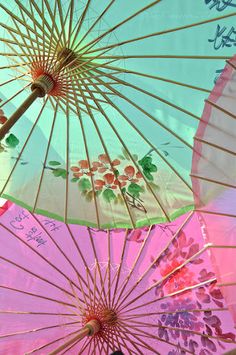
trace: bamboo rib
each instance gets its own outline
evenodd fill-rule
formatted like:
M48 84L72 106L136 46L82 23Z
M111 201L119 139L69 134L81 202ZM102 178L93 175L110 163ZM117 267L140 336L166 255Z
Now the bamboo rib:
M8 286L0 285L0 288L13 291L15 292L22 293L22 294L38 298L53 302L57 303L61 305L72 307L75 307L74 304L70 304L70 303L59 300L45 296L44 296L37 294L33 293L18 289L14 288Z
M178 344L171 342L165 339L165 340L153 334L153 331L151 334L144 331L132 325L130 325L122 321L122 326L123 324L129 327L131 326L131 329L133 329L140 333L139 334L139 335L143 335L148 338L150 339L154 339L153 338L161 342L164 342L179 349L183 351L194 355L194 353L193 353L187 349L182 347Z
M52 29L48 23L49 22L45 21L44 11L44 5L46 2L47 1L42 1L42 12L36 2L33 0L31 2L31 11L32 17L34 20L33 8L33 6L35 10L36 10L39 15L43 20L42 32L44 33L44 37L46 34L48 38L48 33L49 33L50 33L50 37L51 35ZM55 25L55 21L56 17L54 15L52 18L51 16L52 23L52 27L56 27L55 28L57 31L57 27ZM57 39L55 34L54 39L56 44L57 43ZM44 27L45 25L47 28L47 30L46 32ZM34 21L32 20L32 22L36 22ZM50 50L50 47L49 48Z
M63 326L76 324L80 323L77 321L76 322L62 323L55 325L44 327L34 329L20 332L8 334L2 335L0 335L0 339L1 339L14 336L29 334L33 332L38 332L44 330L52 329L53 328L57 328Z
M85 53L87 53L89 49L93 47L93 45L97 43L103 38L107 35L111 33L118 28L131 20L143 12L149 9L160 2L162 0L156 0L144 7L139 10L114 26L104 33L98 37L94 39L90 42L85 45L84 47L80 48L80 50L81 52L88 47L90 48L85 51ZM76 46L75 49L77 49Z
M120 275L124 259L125 251L127 243L127 238L129 231L127 228L125 232L124 240L122 248L121 257L121 261L119 265L118 270L116 281L115 287L114 290L114 295L116 295L120 279ZM115 296L114 298L113 296L112 307L114 307Z
M153 354L161 355L161 353L160 353L155 349L141 339L140 338L140 337L133 332L132 333L132 337L139 341L143 346L144 347L148 349L150 352L151 350ZM124 324L124 322L121 322L122 327L128 334L129 330L129 326L128 329Z
M87 109L89 113L89 116L95 128L97 134L102 145L104 151L108 158L111 169L115 177L115 168L113 167L111 158L109 153L107 149L107 146L104 141L102 136L95 119L93 114L90 108L87 106ZM127 202L121 187L120 183L120 181L118 185L120 192L120 193L123 199L123 201L126 207L130 221L131 224L134 229L135 226L133 218L132 213ZM78 86L78 88L80 91L84 101L86 105L87 105L87 100L84 96L83 92ZM100 108L101 107L96 101L95 103L98 108Z
M158 261L165 253L171 245L173 242L178 236L181 230L182 231L190 221L193 215L193 212L190 212L183 222L171 238L167 244L158 254L150 264L148 268L145 270L136 282L132 287L126 294L123 298L119 305L123 304L123 303L134 290L147 275L152 269L153 267Z
M235 13L232 13L218 17L198 22L187 25L182 26L157 32L151 33L151 34L138 37L128 40L120 42L106 46L94 49L94 50L84 52L87 54L93 53L99 50L110 49L117 47L120 47L126 44L135 42L149 38L167 34L172 33L190 28L196 27L202 25L213 22L217 21L234 16L236 15L236 11Z
M190 176L197 179L202 180L216 184L223 186L225 186L231 188L236 188L236 185L225 183L222 182L217 180L214 180L210 178L205 177L195 174L190 174Z
M17 31L15 28L7 26L5 23L1 22L0 21L0 26L7 30L9 33L13 33L12 32L18 35L22 38L23 37L28 40L30 40L30 39L25 33ZM20 23L25 27L26 25L31 33L35 34L34 33L33 29L27 24L23 24L25 23L19 18L11 12L8 9L8 11L10 14L10 16ZM43 40L42 36L38 33L38 37L42 40ZM47 40L44 44L43 42L40 44L46 45L48 44ZM1 5L0 3L0 7L3 7L2 3ZM18 44L17 40L15 43L18 45ZM4 10L6 11L5 8ZM33 20L32 22L34 22Z
M149 292L155 288L155 287L160 285L174 273L179 270L190 262L198 256L202 254L204 252L209 248L209 244L206 245L196 253L194 254L189 258L185 260L182 264L175 268L174 269L159 280L151 285L144 291L133 299L131 300L121 308L120 307L122 303L121 302L118 308L120 311L129 306L130 304L135 302Z
M80 340L84 339L85 337L89 335L90 331L90 329L86 327L84 328L83 328L79 331L77 333L74 337L67 341L63 344L48 354L50 355L54 355L58 354L62 351L66 349L71 345L77 341Z
M120 56L116 55L102 56L99 58L104 60L109 59L115 59L119 60L134 59L191 59L204 60L208 59L215 60L226 60L230 58L229 56L211 56L191 55L168 55L170 54L163 55L159 55L152 54L148 55L128 55ZM90 56L86 57L87 56L83 56L84 59L90 59Z
M10 39L11 38L6 38L0 37L0 41L6 44L10 44L21 47L23 46L23 43L22 43L18 41L16 42ZM39 45L41 44L36 42L31 36L30 41L32 43L34 43L35 42L35 46L37 46L38 48L38 44ZM33 49L33 47L32 47L29 45L26 46L30 49ZM34 47L34 48L35 50L36 47Z
M26 63L25 62L21 62L21 63L10 65L0 67L0 70L5 69L9 69L13 68L22 67L30 64L30 62Z
M86 270L87 270L91 280L93 283L93 277L89 269L89 267L86 261L86 259L81 250L76 240L74 235L71 230L71 228L67 223L66 225L68 233L71 238L78 253L83 263ZM85 286L87 286L87 283L78 272L77 275L77 276L83 280Z
M71 2L70 6L68 4L68 10L69 8L70 7L70 11L69 24L67 40L65 44L66 47L70 48L72 47L70 43L71 42L72 28L73 19L74 9L74 0L71 0Z
M226 152L226 153L231 155L236 156L236 152L230 150L216 144L211 142L209 142L199 137L195 136L194 139L195 140L196 140L204 144L208 145L212 147L220 150Z
M28 47L28 46L24 37L22 35L22 40L24 44L24 46L20 47L22 52L24 53L27 58L28 59L33 58L32 52L31 51ZM17 22L14 18L12 19L18 32L21 33L20 27L18 26ZM12 36L16 41L17 44L17 38L11 34ZM26 25L26 29L29 31L27 26ZM26 53L27 50L28 54ZM26 48L26 51L25 50Z
M185 328L177 327L172 327L163 325L153 324L151 327L163 328L171 330L177 330L190 333L196 335L200 335L198 336L205 337L210 339L214 339L228 343L236 344L236 341L229 340L219 336L215 336L204 333ZM137 328L140 324L141 327L147 326L145 327L150 327L150 324L148 323L132 321L130 321L130 323L134 323Z
M143 109L133 101L129 99L118 91L112 87L108 84L104 82L100 79L98 79L100 83L102 82L102 86L103 85L113 92L117 94L118 96L126 101L133 106L139 111L141 112L168 132L180 141L185 145L192 150L193 150L193 147L187 142L178 135L173 131L162 123L162 122L152 115ZM92 69L95 70L96 72L96 69Z
M23 88L19 90L14 94L6 100L0 103L0 108L1 108L7 104L9 102L20 94L27 88L31 85L30 84L26 84Z
M49 0L44 0L44 3L46 7L52 23L54 23L54 27L57 35L58 36L57 41L60 36L60 33L56 23L54 14L52 12L51 7L48 1Z
M33 272L18 264L9 259L2 256L0 256L0 259L11 264L29 274L52 286L65 293L69 295L69 296L73 296L73 294L72 293L68 291L64 288L51 281L46 278L39 275Z
M47 347L61 340L63 340L69 336L76 334L79 331L75 330L77 331L74 331L65 336L58 338L57 339L40 346L41 347L38 347L26 353L25 355L29 355L46 348Z
M236 119L236 115L220 106L208 99L206 99L205 102L209 104L218 110L222 112L228 116L234 119Z
M61 2L61 0L58 0L57 2L59 17L61 26L60 26L62 30L63 28L63 33L62 35L63 41L62 45L65 46L66 42L66 34L64 28L63 13Z
M83 277L80 275L78 270L67 255L65 253L63 250L56 241L50 234L45 227L35 215L30 212L29 212L31 216L40 226L46 234L50 239L52 243L56 246L57 249L62 255L70 265L73 269L78 277L80 276L80 277L83 282L85 286L86 284L86 283Z
M146 246L147 241L149 241L149 239L152 229L153 226L151 225L149 228L143 243L133 263L129 273L123 283L120 287L120 289L122 285L123 286L117 297L116 304L115 302L114 307L117 307L117 305L125 289L138 262L141 257L142 254ZM115 295L114 299L116 297L116 293Z
M126 321L133 320L133 319L146 317L160 315L172 314L188 312L198 313L205 312L210 312L225 311L229 312L228 308L206 308L202 309L198 308L200 309L179 309L174 311L158 312L150 312L136 314L132 314L127 317L122 316L122 320Z
M43 33L43 28L34 15L30 13L20 0L15 0L15 1L19 8L21 8L24 13L29 17L33 24L34 23L35 23L38 29L40 29ZM48 34L46 31L45 36L45 41L43 41L43 45L48 44L50 49L49 35L51 31L51 29L49 26L48 30ZM9 10L9 15L14 17L16 21L17 21L23 25L24 26L26 26L26 25L20 18L15 15L10 11ZM38 12L39 9L34 0L31 0L32 5L34 5L35 10ZM34 34L34 30L27 24L27 26L31 32ZM43 40L43 36L39 33L39 30L37 32L39 38ZM43 16L43 14L38 13L41 19ZM57 40L54 36L54 40L56 44ZM36 8L35 6L36 4Z
M116 81L121 84L136 90L161 102L189 116L199 121L200 121L200 117L199 117L191 112L177 105L176 105L169 101L164 99L157 95L141 88L133 84L132 84L113 76L108 73L104 74L104 76L105 76Z
M38 186L36 191L36 195L34 199L32 211L35 212L37 205L41 187L44 175L45 169L46 164L50 147L51 142L53 134L53 132L56 120L58 108L58 104L56 104L56 108L53 116L52 125L50 131L48 142L45 154L45 158L44 158L42 170L40 176L39 183L38 181Z
M1 223L0 222L0 226L4 229L12 236L25 245L33 252L37 255L42 259L55 270L68 281L72 283L78 290L81 290L76 283L72 280L60 269L53 263L45 257L35 249L28 243L21 238L17 236L18 235L9 229L11 228L9 228Z
M74 32L73 37L74 37L72 41L71 48L73 48L76 40L79 34L84 20L87 14L91 1L92 0L87 0L86 5L82 13L77 25L75 27L73 33L75 30L75 34ZM74 52L76 48L75 46L74 50Z
M131 74L144 77L153 79L170 83L176 85L181 86L195 90L204 92L209 93L211 92L211 90L199 87L176 81L166 78L161 77L154 75L149 74L131 70L124 68L117 67L111 66L104 64L104 68L111 70L115 70L120 73L124 73Z
M189 286L177 291L155 299L151 301L147 302L146 302L142 304L126 310L125 312L130 312L137 309L144 307L149 306L149 305L161 300L178 295L187 291L190 291L194 289L205 285L211 283L216 282L216 278L213 278L191 286Z
M66 123L66 171L69 172L69 155L70 137L70 123L69 110L67 105ZM64 211L65 209L64 220L66 224L68 220L68 212L69 194L69 174L67 174L66 177L65 196L65 206Z
M88 345L92 343L93 338L89 339L87 339L84 344L84 345L79 352L78 355L82 355L87 347L88 347Z
M137 340L135 341L129 337L131 336L127 335L130 334L132 336L130 329L129 327L129 332L124 330L122 326L118 326L119 332L119 334L122 334L125 339L129 342L129 344L133 346L138 352L137 354L140 355L144 355L146 354L141 351L140 347L145 349L146 350L151 350L148 347L141 343L138 343ZM131 353L131 349L129 349L129 353L132 355L134 353L133 348Z
M0 310L0 314L6 314L23 315L38 315L49 316L47 315L54 316L64 316L73 317L77 316L76 314L72 313L62 313L44 312L39 312L29 311L31 312L24 311L20 311L4 310Z
M91 26L87 31L82 37L77 44L78 49L79 47L83 41L88 35L91 31L102 18L106 13L115 1L116 0L111 0L110 2L100 15L99 15Z
M180 349L181 350L194 355L194 353L193 353L187 349L182 347L178 344L170 342L154 335L146 332L134 326L131 326L133 330L135 330L139 332L139 335L143 334L146 337L150 339L155 339L161 341L159 342L164 342L176 347ZM122 326L124 323L125 325L127 324L122 322ZM128 324L127 325L128 327Z
M87 142L85 133L83 121L77 105L76 109L79 120L83 139L83 143L85 148L86 156L86 161L87 159L89 166L90 171L91 169L91 162L89 154ZM94 204L95 208L97 225L97 228L100 229L100 220L98 208L97 197L95 192L93 176L90 176L90 180L92 187ZM76 104L78 103L77 101L77 97L74 93L74 97ZM74 87L74 83L72 83L73 88Z

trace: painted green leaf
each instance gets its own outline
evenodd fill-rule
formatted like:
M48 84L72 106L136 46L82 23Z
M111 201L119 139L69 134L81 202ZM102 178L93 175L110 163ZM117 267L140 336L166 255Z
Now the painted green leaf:
M125 160L125 157L122 155L118 155L118 158L122 160Z
M116 198L116 196L112 190L111 189L107 189L105 190L104 190L103 194L103 198L104 198L106 202L110 202Z
M121 191L124 195L126 191L126 188L124 186L121 190Z
M98 190L95 192L96 196L99 196L102 192L102 190Z
M138 198L140 194L140 193L144 191L142 187L135 183L131 183L128 188L128 192L133 196Z
M15 148L19 143L19 141L17 137L15 135L11 134L6 138L6 141L5 141L7 145L11 148Z
M86 195L86 199L89 203L90 202L93 200L94 195L93 194L93 190L89 191Z
M80 179L75 177L71 179L71 182L76 182Z
M127 153L127 149L126 151L123 147L122 150L122 152L124 156L127 160L130 160L130 157L128 151Z
M148 169L143 169L143 173L148 180L153 181L154 179L152 175L151 174Z
M92 187L90 180L87 178L81 178L78 183L79 190L82 191L87 191L91 189Z
M61 163L57 161L49 161L49 163L48 164L52 166L56 166L61 165Z
M57 177L63 177L61 178L66 179L67 175L67 173L65 169L59 168L57 168L52 171L54 176Z
M114 174L116 178L119 176L119 172L116 168L116 170L114 170Z
M150 164L149 169L150 172L157 172L157 168L156 165L152 164Z
M159 190L160 188L158 185L152 182L149 182L147 186L146 184L148 190L149 189L150 191L150 187L154 190Z

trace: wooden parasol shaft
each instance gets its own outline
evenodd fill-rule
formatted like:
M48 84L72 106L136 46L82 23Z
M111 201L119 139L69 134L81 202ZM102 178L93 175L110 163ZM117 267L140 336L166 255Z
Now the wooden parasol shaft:
M64 350L77 341L84 339L85 337L89 335L90 331L91 330L87 327L85 327L81 329L78 334L60 346L56 349L49 353L49 355L54 355L58 354L62 351Z
M96 319L89 321L74 337L70 339L66 342L48 354L50 355L54 355L58 354L62 351L66 349L77 341L79 341L83 339L87 336L91 336L96 333L100 330L100 324Z
M32 92L22 104L18 108L7 121L0 129L0 140L2 140L12 127L19 119L31 105L40 95L41 92L39 88L35 88Z

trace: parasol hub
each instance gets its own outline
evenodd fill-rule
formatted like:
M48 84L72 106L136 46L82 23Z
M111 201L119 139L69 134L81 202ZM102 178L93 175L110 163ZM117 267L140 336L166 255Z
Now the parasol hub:
M85 324L84 328L88 328L89 330L89 334L87 335L92 336L100 331L101 327L101 326L100 322L96 319L91 319L90 321Z
M66 66L68 66L72 67L77 65L77 61L78 61L77 55L74 51L69 48L65 47L63 47L59 49L57 53L57 59L59 62L59 66L62 68Z
M84 315L85 318L84 323L84 327L88 326L91 331L90 331L89 335L93 335L97 333L105 331L105 332L109 329L116 326L117 322L118 322L118 318L117 313L112 309L104 308L102 309L94 309L89 311L89 313Z
M51 76L44 74L40 76L32 83L31 88L32 92L33 91L37 89L38 91L38 95L39 97L43 97L47 94L51 92L50 91L54 89L55 83Z

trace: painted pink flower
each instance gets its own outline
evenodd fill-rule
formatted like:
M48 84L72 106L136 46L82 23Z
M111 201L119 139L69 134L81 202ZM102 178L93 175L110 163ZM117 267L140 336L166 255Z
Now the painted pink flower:
M116 189L118 184L118 182L114 174L110 173L108 173L103 176L103 180L101 179L99 179L95 180L95 189L98 190L102 190L103 188L103 187L112 189Z
M90 169L89 166L89 164L87 160L82 160L78 161L78 166L73 166L69 169L73 172L73 176L76 178L79 178L83 176L83 175L92 176L94 171L96 171L96 169L94 167Z
M118 159L114 159L116 160L111 161L111 165L110 162L109 157L105 154L100 154L98 157L98 161L93 162L92 165L99 173L103 173L107 171L112 171L114 170L116 166L120 164L120 160Z
M195 274L186 266L182 266L178 271L174 272L169 276L165 282L165 287L168 293L172 293L182 289L189 286L196 284L194 278ZM175 260L174 259L171 263L166 265L165 268L160 270L161 275L164 277L172 272L172 271L183 263L183 260L182 262Z
M128 181L131 182L136 183L140 181L138 180L142 178L142 174L139 172L135 172L135 168L132 166L126 166L124 170L124 174L119 176L119 180L123 182L125 182L125 185Z
M3 110L1 108L0 110L0 124L4 124L7 120L7 118L6 118Z

